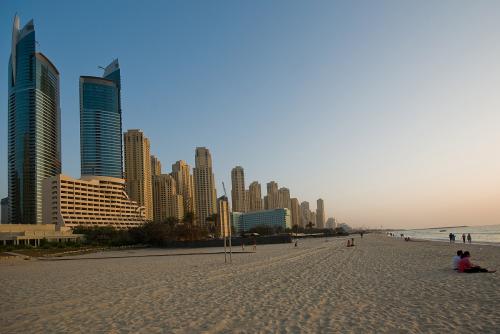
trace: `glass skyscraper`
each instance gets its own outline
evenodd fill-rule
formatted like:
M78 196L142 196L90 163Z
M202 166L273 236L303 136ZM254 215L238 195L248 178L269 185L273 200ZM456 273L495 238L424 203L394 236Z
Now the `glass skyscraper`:
M81 157L81 176L109 176L119 178L123 178L122 157L122 126L120 92L121 88L119 63L117 59L104 69L104 77L80 76L80 135Z
M12 34L12 46L8 72L8 175L9 223L42 224L42 180L61 173L59 78L59 72L47 57L36 51L35 30L33 20L29 21L21 30L19 17L15 15Z

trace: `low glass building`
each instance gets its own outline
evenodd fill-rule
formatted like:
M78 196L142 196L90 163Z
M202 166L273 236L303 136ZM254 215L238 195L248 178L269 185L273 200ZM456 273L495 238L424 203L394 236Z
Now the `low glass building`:
M286 208L281 208L277 209L245 213L232 212L232 223L235 229L235 232L238 233L246 232L255 227L261 226L265 226L275 228L280 227L284 230L287 228L291 228L291 219L290 210Z

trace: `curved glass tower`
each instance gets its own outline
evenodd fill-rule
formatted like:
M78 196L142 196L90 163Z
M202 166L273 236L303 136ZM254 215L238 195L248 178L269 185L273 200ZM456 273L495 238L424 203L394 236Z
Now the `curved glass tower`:
M9 223L42 224L42 180L61 173L59 79L59 72L46 56L36 51L35 33L33 20L29 21L21 30L19 18L16 14L13 26L11 55L9 60L8 83L8 173Z
M80 135L81 157L81 176L107 176L119 178L123 178L122 157L122 128L120 94L120 72L118 60L114 60L105 70L103 78L87 76L80 76Z

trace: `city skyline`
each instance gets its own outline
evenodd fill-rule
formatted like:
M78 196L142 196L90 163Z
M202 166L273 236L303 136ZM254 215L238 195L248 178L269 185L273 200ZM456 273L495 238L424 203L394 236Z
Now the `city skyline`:
M67 32L61 31L70 15L60 15L69 9L61 1L53 14L35 3L17 4L6 1L1 4L3 50L10 49L10 30L14 13L19 10L23 23L33 18L37 28L37 47L53 61L61 73L62 139L63 174L79 177L79 139L74 136L78 129L78 77L83 74L98 75L97 65L104 65L102 59L120 58L122 68L124 129L141 128L151 140L151 150L166 166L182 158L193 166L193 148L205 145L214 155L214 170L218 194L222 194L220 181L230 184L230 169L237 165L244 166L247 181L258 180L263 186L272 180L290 187L295 198L312 203L321 196L327 204L325 217L335 216L355 226L380 227L418 227L448 225L483 225L498 222L500 213L497 209L500 161L492 153L499 140L497 131L499 102L495 95L495 78L500 76L500 68L493 61L500 52L493 41L500 28L482 6L454 8L457 18L447 17L447 25L433 37L426 29L419 33L410 25L429 12L425 5L413 11L411 5L398 5L390 11L382 5L361 10L345 5L323 3L310 6L294 3L287 7L281 20L289 30L286 34L270 22L280 6L260 3L256 6L264 11L261 31L269 32L282 43L274 47L267 44L256 50L257 58L249 59L235 49L236 55L228 53L232 48L254 44L252 29L227 18L232 9L244 23L255 17L256 13L243 14L244 4L234 5L221 13L194 11L192 6L176 4L179 16L185 18L192 14L204 20L197 24L193 22L186 34L176 40L170 32L186 28L181 20L170 21L166 36L174 40L173 49L158 49L159 53L171 56L163 63L146 42L141 57L123 46L139 48L137 36L119 20L116 29L102 22L117 39L90 33L77 41L81 46L65 39L72 29L80 29L85 20L70 20L76 25ZM322 53L310 27L302 33L291 28L292 19L319 13L320 6L328 14L342 13L357 14L357 26L341 20L345 27L328 25L320 14L318 21L334 42L349 48L351 53L335 52L328 48ZM211 50L199 35L202 26L210 26L218 17L227 26L234 24L238 28L234 35L222 34L222 40L230 42L226 48L216 45ZM255 139L248 144L240 140L232 141L234 134L225 122L229 115L238 117L247 126L243 138L254 131ZM289 38L298 35L300 43L311 47L309 53L298 53L280 67L273 52L283 57L285 51L295 50ZM261 135L282 127L283 117L288 131L300 134L284 141L264 141ZM415 19L400 29L411 37L389 32L397 20L393 15L398 12L411 12ZM148 86L149 92L137 88L157 71L167 76L164 85ZM437 25L450 3L433 5L434 14L428 17L427 26ZM175 141L180 132L165 133L165 128L155 128L154 123L170 124L191 135L180 144ZM162 26L153 10L127 6L124 16L136 11L139 18L151 13L154 27ZM310 62L330 65L328 57L335 59L334 69L342 62L349 68L336 72L330 67L323 67L324 76ZM209 68L222 69L223 65L216 61L221 54L229 61L221 75L223 82L216 80ZM0 196L7 196L6 163L0 167ZM274 100L256 86L267 82L278 87ZM385 17L387 22L371 34L359 22L361 18L380 25ZM207 60L201 60L188 46L198 41L207 53ZM395 47L408 58L399 62L384 50ZM7 78L8 51L0 55L2 77ZM234 84L239 100L219 92L229 87ZM360 55L372 51L376 63L360 62ZM271 74L240 72L244 64L251 69L271 70ZM342 101L321 106L312 102L317 98ZM91 13L97 18L109 16L112 8L105 6L102 13ZM83 51L94 50L86 59L70 57ZM296 74L303 84L294 86L286 82ZM216 27L205 34L209 41L222 29ZM244 34L246 44L236 44L232 38ZM207 124L207 129L190 122L194 114L199 118L196 123ZM342 37L353 36L353 44L342 44ZM1 137L7 139L6 122L2 122ZM172 55L177 45L184 62ZM198 81L194 81L187 68L194 67ZM343 81L327 81L326 75L341 77ZM452 51L444 52L438 42L446 43ZM424 62L419 71L410 71L417 62ZM0 150L2 157L8 156L5 142ZM154 71L146 63L159 59ZM386 85L376 87L379 77L384 77ZM166 14L164 5L156 4L159 13ZM249 86L233 81L243 76ZM461 43L451 32L459 28ZM490 45L474 41L481 35ZM242 98L241 91L251 92L249 99ZM431 62L426 56L435 51L436 58ZM289 109L287 98L299 106ZM0 96L6 102L7 89L3 89ZM6 121L6 103L0 113ZM252 113L254 109L261 119L257 123ZM377 48L375 42L385 42L385 47ZM476 52L468 51L467 45L474 45ZM437 79L429 80L430 73L436 73ZM375 39L372 45L363 33ZM469 18L464 28L460 19ZM406 78L396 76L397 71L404 73ZM228 73L237 68L237 77ZM405 44L410 38L416 45ZM117 33L121 28L126 37ZM390 95L394 100L384 102ZM251 102L263 98L261 103Z

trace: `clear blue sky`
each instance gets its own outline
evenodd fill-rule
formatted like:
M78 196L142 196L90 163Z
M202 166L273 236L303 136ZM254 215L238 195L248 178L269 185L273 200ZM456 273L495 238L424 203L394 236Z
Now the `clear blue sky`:
M7 73L13 15L18 12L22 25L34 17L39 50L47 55L61 72L63 173L79 178L79 110L78 79L80 75L100 75L98 68L118 56L122 69L123 127L142 129L151 140L153 153L161 159L166 172L176 160L183 159L193 164L195 146L207 146L212 151L216 181L230 183L230 168L241 164L245 169L247 185L255 179L264 184L272 179L291 189L292 196L311 202L314 209L317 197L323 197L328 215L355 226L414 227L463 224L475 225L500 223L500 1L132 1L4 1L0 1L0 77L2 81L0 113L0 196L7 195Z

